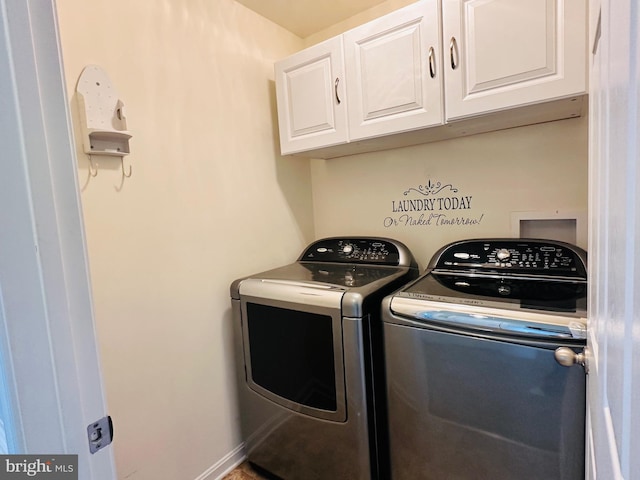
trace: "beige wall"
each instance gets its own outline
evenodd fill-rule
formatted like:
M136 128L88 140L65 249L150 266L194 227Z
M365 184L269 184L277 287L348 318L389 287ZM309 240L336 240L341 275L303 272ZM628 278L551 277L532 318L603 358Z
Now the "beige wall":
M68 92L78 141L79 137L74 89L83 67L92 63L104 68L125 104L129 130L133 133L126 165L133 165L132 177L122 181L119 160L94 158L100 169L96 178L89 177L87 157L79 151L79 172L97 324L108 406L115 423L114 447L119 479L144 480L195 479L210 469L212 479L226 465L218 464L240 444L231 350L229 284L238 277L293 261L313 236L309 161L277 156L273 62L302 48L301 40L231 0L58 0L57 5Z
M448 242L466 238L512 236L511 219L523 212L555 213L573 215L587 210L587 117L582 117L398 149L326 160L312 160L312 167L315 228L317 236L354 234L386 236L403 241L412 251L423 269L436 250ZM421 211L399 211L403 200L413 200ZM435 186L439 181L443 189L429 188L429 182ZM433 199L434 203L414 201ZM445 223L451 219L457 224Z

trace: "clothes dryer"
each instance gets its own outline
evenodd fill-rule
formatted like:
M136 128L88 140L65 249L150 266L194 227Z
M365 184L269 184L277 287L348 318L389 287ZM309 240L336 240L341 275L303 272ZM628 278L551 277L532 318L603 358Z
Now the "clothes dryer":
M313 242L292 264L235 281L230 287L237 352L240 414L248 461L286 480L388 479L388 451L381 310L380 305L384 297L418 276L417 264L406 246L392 239L361 237L332 237Z

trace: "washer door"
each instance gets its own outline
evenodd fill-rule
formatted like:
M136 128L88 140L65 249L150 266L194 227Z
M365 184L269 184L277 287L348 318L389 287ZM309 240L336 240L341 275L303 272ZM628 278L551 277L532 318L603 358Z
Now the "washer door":
M344 290L325 286L296 285L291 282L274 282L250 279L240 285L244 355L248 387L261 395L289 409L315 417L342 422L346 421L346 410L341 309L340 305Z

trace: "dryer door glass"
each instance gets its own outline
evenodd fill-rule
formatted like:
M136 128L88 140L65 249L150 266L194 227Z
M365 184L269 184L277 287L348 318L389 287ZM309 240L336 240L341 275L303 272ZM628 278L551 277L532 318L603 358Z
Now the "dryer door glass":
M254 303L246 303L250 362L250 368L248 372L253 382L263 389L293 403L316 409L335 412L338 405L336 387L336 371L334 343L333 318L327 315Z

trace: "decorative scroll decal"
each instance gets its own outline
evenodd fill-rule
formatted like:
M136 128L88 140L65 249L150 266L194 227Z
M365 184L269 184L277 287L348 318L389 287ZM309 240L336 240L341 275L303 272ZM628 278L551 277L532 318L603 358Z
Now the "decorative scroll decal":
M393 215L388 216L382 221L385 228L398 227L461 226L472 226L479 225L484 217L484 213L477 215L471 215L473 195L456 195L460 191L450 183L443 184L442 182L428 179L426 183L406 189L402 194L406 199L400 198L391 202L391 211Z
M425 196L431 195L435 195L441 192L444 188L449 188L452 193L457 193L458 189L453 187L451 184L442 185L441 182L436 182L434 183L430 180L424 185L419 185L416 187L412 187L405 191L404 194L406 197L411 191L416 192Z

